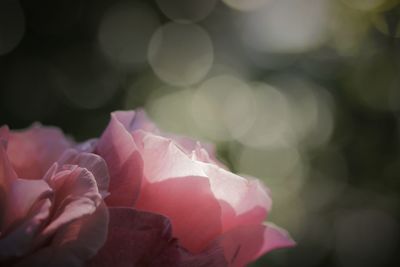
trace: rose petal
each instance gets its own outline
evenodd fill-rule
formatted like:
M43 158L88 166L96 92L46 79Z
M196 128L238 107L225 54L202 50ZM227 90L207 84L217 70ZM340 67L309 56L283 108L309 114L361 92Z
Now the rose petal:
M140 211L129 208L110 208L110 220L108 237L105 245L99 252L90 262L90 266L112 266L116 267L125 266L136 266L140 267L144 266L161 267L167 266L174 267L221 267L226 266L222 250L213 248L212 250L196 255L191 254L181 248L175 239L172 238L171 225L168 219L162 215Z
M52 190L45 181L41 180L34 180L14 179L11 184L7 193L6 206L4 212L4 216L2 228L2 232L7 232L10 227L22 220L27 216L30 209L34 206L36 202L46 198L51 199L52 197Z
M230 266L235 267L242 267L255 260L264 254L272 250L280 248L290 247L295 245L294 241L291 239L286 231L272 224L268 224L266 225L245 225L237 227L227 232L220 237L216 242L224 249L225 257Z
M59 156L68 148L72 146L72 141L66 138L58 128L48 127L44 127L39 124L35 124L27 130L19 131L14 131L10 133L7 153L19 177L27 179L40 179Z
M33 250L35 237L48 219L50 214L51 202L48 198L44 198L35 202L31 209L29 213L9 234L5 236L0 239L0 261L11 260L24 255Z
M70 166L70 169L61 170L48 180L49 184L55 192L55 211L51 221L42 232L37 241L38 243L42 243L49 239L52 235L62 227L77 219L87 215L93 214L101 203L102 199L97 187L96 181L92 174L86 169L75 166Z
M168 220L163 216L146 212L142 212L129 208L109 208L110 218L108 237L105 245L91 261L90 266L113 266L117 267L122 266L171 266L179 260L179 252L175 249L176 245L171 236L171 226ZM153 261L158 261L159 265L155 265Z
M109 191L113 193L106 200L107 204L113 206L133 206L138 196L140 190L142 179L143 162L132 137L119 120L122 117L121 114L129 115L129 113L113 113L111 120L107 128L101 137L97 144L96 151L106 162L109 169L110 177Z
M66 150L58 161L58 164L61 166L67 164L72 165L76 165L82 168L84 168L91 172L96 180L97 186L102 195L108 195L109 178L108 169L106 164L104 160L99 156L95 154L82 152L78 152L77 150L71 149Z
M224 232L229 230L239 225L248 224L253 224L262 223L265 219L269 210L271 209L272 202L267 189L258 181L254 179L247 179L232 173L213 164L202 163L198 163L203 169L210 181L212 191L216 198L219 200L223 214L222 219Z
M1 145L5 148L3 149L7 149L7 145L9 137L9 129L7 125L0 127L0 145Z
M149 182L156 182L165 180L170 178L192 176L198 176L207 177L201 166L194 161L181 149L171 140L154 134L141 131L137 131L133 133L133 137L138 145L138 148L145 163L144 170L145 179Z
M16 265L16 267L25 267L34 266L51 267L55 266L60 267L74 267L85 266L87 261L94 256L103 245L106 239L107 233L107 227L109 219L107 207L102 202L98 207L94 213L88 216L85 216L66 224L61 228L57 232L52 240L50 245L25 258Z
M207 179L203 177L191 177L173 178L159 182L146 184L142 189L141 193L136 206L139 209L159 213L165 215L170 219L173 226L173 235L179 239L183 246L191 252L199 252L205 248L221 231L221 226L220 217L221 213L219 205L211 192L209 183Z

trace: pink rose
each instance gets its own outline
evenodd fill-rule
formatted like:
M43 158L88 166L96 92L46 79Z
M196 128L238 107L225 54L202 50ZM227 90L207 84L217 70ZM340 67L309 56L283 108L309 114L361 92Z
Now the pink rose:
M97 155L78 151L70 148L73 144L71 140L66 139L60 131L54 128L47 128L36 125L29 129L19 132L9 132L7 127L0 127L0 266L82 266L94 255L104 243L107 235L108 211L101 198L107 194L109 178L106 163Z
M143 111L114 112L107 128L94 147L95 152L104 158L109 168L110 176L109 197L105 200L110 208L110 222L108 239L104 247L92 262L93 266L243 266L253 261L268 251L278 248L293 246L293 242L285 231L273 225L264 222L271 207L271 200L267 190L258 180L251 178L247 179L229 172L225 166L216 160L212 146L199 143L188 138L172 136L161 133L153 123L149 121Z

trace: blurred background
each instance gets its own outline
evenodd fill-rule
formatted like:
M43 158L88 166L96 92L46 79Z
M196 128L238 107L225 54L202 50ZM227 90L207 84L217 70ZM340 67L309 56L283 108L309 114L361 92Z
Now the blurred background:
M268 254L251 266L270 266L373 267L400 266L396 252L399 248L400 157L400 5L398 0L159 0L152 1L59 0L0 0L0 124L7 124L13 128L25 128L35 121L56 125L78 140L98 136L106 125L112 110L143 107L164 130L192 136L217 144L220 159L238 173L245 173L262 179L271 190L274 204L269 220L287 229L298 243L297 247Z

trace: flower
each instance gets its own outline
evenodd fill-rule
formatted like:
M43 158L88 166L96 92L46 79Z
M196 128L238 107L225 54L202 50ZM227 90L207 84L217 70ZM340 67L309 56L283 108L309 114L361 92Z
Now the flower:
M294 242L284 230L264 222L271 207L271 200L267 189L256 179L242 177L232 173L221 163L217 160L212 146L195 141L189 138L170 135L161 132L147 117L142 110L135 111L121 111L112 113L111 120L101 137L92 147L95 153L104 158L110 171L110 196L105 200L110 209L110 223L108 239L105 246L93 260L94 266L123 266L129 262L135 266L244 266L269 251L278 248L293 246Z
M108 211L103 201L103 197L107 195L109 178L106 164L102 158L94 154L79 151L73 148L73 141L65 138L59 129L35 125L29 129L19 132L10 132L6 126L0 127L0 266L82 266L94 255L104 243L107 235Z

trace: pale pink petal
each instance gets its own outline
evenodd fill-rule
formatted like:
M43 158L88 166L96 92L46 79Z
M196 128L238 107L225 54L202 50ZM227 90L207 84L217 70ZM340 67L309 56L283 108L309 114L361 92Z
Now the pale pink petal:
M110 220L108 237L105 245L99 252L90 262L90 266L112 266L117 267L128 266L177 267L222 267L226 266L222 250L214 248L211 250L194 255L184 250L172 236L171 225L168 219L162 215L140 211L128 208L110 208Z
M56 232L61 228L75 220L94 213L103 200L98 190L95 178L92 176L94 175L87 170L76 166L69 166L68 169L61 170L48 180L49 184L55 193L54 213L51 221L41 233L37 240L40 245L47 240ZM67 169L67 166L62 167Z
M202 163L198 163L203 169L209 179L213 193L220 203L223 215L222 214L223 232L227 231L239 225L248 224L253 224L262 223L265 219L269 210L270 210L272 203L268 190L258 181L254 179L247 179L232 173L213 164Z
M133 206L138 196L140 190L142 179L143 162L135 143L130 133L126 130L124 124L118 119L125 120L130 113L113 113L111 120L107 128L97 143L96 152L98 154L105 160L109 169L110 177L110 181L109 190L111 194L106 201L108 205L115 206Z
M10 133L7 153L13 166L19 177L26 179L41 179L50 166L54 163L65 150L73 145L73 142L65 137L61 131L57 128L51 127L44 127L38 124L35 124L28 129L21 131L13 131Z
M131 123L129 128L128 128L130 132L132 132L136 130L141 130L149 132L158 133L160 132L158 128L148 117L146 113L143 109L136 109L134 118Z
M95 179L99 190L101 194L105 196L108 194L109 178L108 169L106 164L104 160L99 156L95 154L83 152L80 152L74 149L67 149L58 161L58 164L61 166L67 164L72 165L76 165L82 168L84 168L91 172Z
M237 227L223 234L222 236L218 238L217 243L224 249L225 257L230 267L242 267L255 260L264 254L274 249L290 247L294 246L295 244L286 231L271 224L266 225L245 225Z
M75 267L86 266L87 261L93 257L103 245L106 242L108 221L109 220L107 207L102 202L93 214L82 217L67 224L58 230L48 246L39 250L30 256L26 257L15 265L15 267L28 267L32 266L51 267L55 266L60 267Z
M149 182L153 182L162 181L167 179L176 177L197 176L207 177L201 166L200 166L194 161L180 148L171 140L151 133L140 131L135 131L133 135L143 159L145 163L144 168L144 173L145 179Z
M220 217L221 213L219 205L217 201L212 194L208 180L204 177L200 177L188 176L190 177L173 178L158 182L145 184L142 190L136 206L139 209L159 213L168 217L171 221L173 228L173 235L179 239L183 246L191 252L198 252L204 249L221 231L221 226Z

